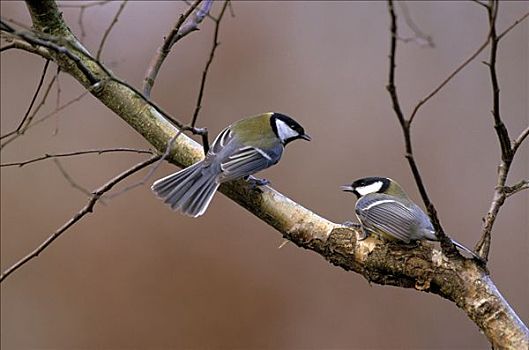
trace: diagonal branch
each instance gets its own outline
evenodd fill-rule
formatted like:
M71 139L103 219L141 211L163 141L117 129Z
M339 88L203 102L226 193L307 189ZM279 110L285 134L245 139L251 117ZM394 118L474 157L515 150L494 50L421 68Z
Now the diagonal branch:
M408 161L410 167L422 199L424 203L444 252L450 255L458 254L457 250L450 239L446 235L441 225L435 208L428 195L413 154L411 138L411 128L412 118L406 119L402 110L398 96L395 81L397 40L398 36L397 19L392 0L388 0L388 9L391 21L390 30L391 36L390 40L389 71L388 85L386 87L390 95L392 101L393 109L397 117L402 129L405 143L405 156Z
M70 174L66 170L58 159L59 158L53 158L53 160L61 174L72 187L77 190L89 197L91 196L91 192L84 187L77 183Z
M121 4L113 18L109 26L105 31L102 38L97 51L96 55L96 59L99 60L105 43L110 33L114 26L118 21L118 20L128 1L129 0L123 0Z
M161 156L154 156L145 161L138 164L115 177L93 192L87 204L69 220L57 230L54 232L42 243L38 247L23 258L7 269L0 275L0 282L1 282L10 275L29 261L38 256L42 251L71 227L89 213L92 213L95 205L102 195L112 189L117 184L128 177L158 160Z
M86 150L54 154L46 154L42 156L28 160L19 162L4 163L0 164L0 167L12 167L14 166L21 167L25 165L37 162L48 159L57 158L69 157L81 155L92 154L98 154L122 152L144 154L153 154L153 151L149 150L136 149L130 148L110 148L108 149L98 149Z
M501 157L500 163L498 167L498 175L490 207L485 217L482 231L482 235L475 248L478 253L484 260L488 260L490 250L492 230L498 214L506 199L513 194L526 188L524 182L520 184L509 187L506 183L515 154L521 144L527 136L529 132L529 127L524 130L517 139L511 142L508 130L503 121L501 116L500 101L500 90L496 67L499 40L517 24L527 17L527 13L498 36L496 30L496 21L498 10L499 2L495 0L491 0L486 6L489 21L491 46L489 62L486 63L489 68L493 100L493 107L492 112L494 123L494 128L496 132L500 149Z
M48 58L45 62L43 70L35 92L32 98L28 108L25 114L16 129L1 136L0 135L0 140L15 134L24 133L25 129L24 125L32 109L37 97L41 89L49 66L50 61ZM28 125L29 123L31 121L28 121Z
M211 64L214 58L215 53L216 49L220 43L218 42L219 30L222 19L229 2L229 0L226 0L219 15L218 19L215 19L215 28L212 47L210 51L209 57L202 74L201 83L197 100L191 124L191 127L195 127L199 112L201 108L202 99L208 72ZM204 152L207 153L207 151Z
M185 13L180 16L173 28L166 37L162 45L158 48L156 53L151 60L144 78L143 94L147 97L149 97L153 86L162 64L169 53L174 44L186 35L193 31L198 29L198 21L195 26L188 26L186 30L182 33L181 29L185 21L195 10L202 1L203 0L196 0ZM207 11L201 11L209 14L209 8L208 6ZM202 21L203 16L196 19ZM211 1L206 1L206 5L208 2L211 7Z

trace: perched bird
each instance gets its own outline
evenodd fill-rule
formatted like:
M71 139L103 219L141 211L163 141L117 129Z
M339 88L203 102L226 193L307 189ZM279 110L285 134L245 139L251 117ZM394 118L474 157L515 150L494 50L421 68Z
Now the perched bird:
M249 176L275 164L280 160L284 147L293 140L300 139L311 140L310 136L306 134L302 126L291 118L283 114L270 112L240 120L227 127L217 136L204 160L198 162L182 170L156 181L151 187L158 197L164 200L172 209L177 210L188 216L197 217L203 214L206 210L220 184L229 181L241 178L249 178ZM262 185L268 183L264 180L251 179L255 185Z
M364 235L361 239L372 233L394 240L399 240L407 243L411 241L420 240L438 241L432 224L428 216L420 207L410 200L398 183L391 179L382 177L368 177L354 181L351 185L341 186L342 190L354 193L358 198L355 208L356 214L362 225ZM482 259L469 249L451 238L453 244L480 260Z

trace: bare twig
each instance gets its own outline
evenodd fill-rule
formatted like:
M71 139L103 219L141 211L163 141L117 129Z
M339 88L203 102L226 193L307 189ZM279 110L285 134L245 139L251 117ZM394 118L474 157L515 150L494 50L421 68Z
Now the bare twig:
M166 37L162 45L158 48L149 65L144 79L143 92L143 96L149 97L156 78L164 61L174 44L184 36L180 34L180 30L187 18L189 17L202 1L203 0L196 0L185 13L181 15L173 28ZM188 31L186 34L190 33L192 31Z
M410 123L414 119L419 109L429 100L435 95L449 82L464 68L470 63L487 47L490 42L490 33L488 33L486 38L482 45L470 56L463 62L445 79L430 93L420 100L413 110L410 117ZM498 36L498 40L500 39L516 26L529 16L529 12L517 20L503 32ZM473 1L483 6L487 7L487 5L481 2L475 0ZM398 3L402 5L404 3Z
M20 167L37 162L48 159L69 157L81 155L93 154L116 153L126 153L149 154L153 154L153 151L149 150L136 149L132 148L111 148L107 149L96 149L86 150L71 152L52 154L46 154L42 156L24 161L18 162L4 163L0 164L0 167L13 167L15 166Z
M38 95L41 89L49 66L50 60L46 60L43 69L42 73L35 92L27 109L25 114L16 129L1 136L0 140L15 134L24 133L25 129L23 127L32 109Z
M411 139L411 119L406 119L401 109L396 87L395 83L396 57L396 51L398 34L397 27L397 19L392 0L388 0L388 8L391 20L391 25L390 29L391 35L390 53L389 58L390 62L389 71L389 76L387 89L391 97L393 108L401 126L403 132L405 144L405 156L409 164L422 199L424 203L444 252L448 254L458 254L456 249L451 241L446 235L441 225L435 208L428 195L418 168L414 158Z
M505 186L504 191L506 198L507 198L523 190L529 189L529 180L525 179L526 180L522 180L518 183L512 186Z
M83 20L84 18L84 14L86 9L96 6L99 6L107 4L111 2L111 0L105 0L101 1L95 1L82 4L59 4L59 7L64 8L76 8L80 9L77 22L79 26L81 33L80 37L80 41L83 42L86 36L86 33Z
M486 8L487 6L487 4L482 2L479 0L470 0L473 2Z
M512 147L513 155L515 154L519 147L529 134L529 127L527 127L527 128L523 130L519 136L513 141Z
M88 196L91 196L91 192L82 186L77 183L65 169L57 158L53 158L53 160L62 175L72 187L78 190L84 194Z
M129 0L123 0L121 4L108 28L106 29L104 33L97 51L96 58L98 60L100 60L100 56L102 52L104 45L109 34L114 26L118 21L119 17L128 1Z
M26 131L53 116L57 114L64 109L71 105L80 100L88 94L89 94L90 90L86 90L78 96L67 102L58 108L39 119L32 124L28 124L30 119L34 118L35 112L39 110L37 108L33 114L28 120L27 126L24 131ZM15 134L10 138L0 145L0 149L4 148L8 144L18 138L22 134ZM39 106L44 105L47 94L51 88L51 81L50 86L45 95Z
M85 216L93 211L96 203L100 199L102 195L110 190L118 183L127 178L131 175L157 161L161 156L153 156L147 160L136 165L123 172L106 183L93 192L87 204L68 221L56 231L53 233L33 251L4 271L0 276L0 283L2 281L15 271L37 256L53 242L57 238Z
M202 99L207 77L208 72L211 64L214 58L215 53L216 49L220 43L218 42L219 30L222 19L229 2L229 0L225 0L224 4L217 20L215 20L215 28L212 46L210 52L208 60L203 71L202 76L201 83L193 116L191 124L191 127L195 127L199 112L201 108Z
M92 1L87 3L77 4L58 4L58 7L61 8L79 8L83 9L92 7L97 6L103 5L108 3L112 1L110 0L102 0L100 1Z
M142 180L136 183L126 187L119 191L115 193L106 196L110 199L114 198L123 194L137 187L144 185L152 176L161 165L169 156L173 147L174 143L178 137L182 134L183 130L180 129L173 138L170 139L164 152L160 158L149 171Z
M61 91L60 79L59 75L61 70L60 71L60 67L58 64L55 78L56 76L56 101L55 108L56 110L60 108L61 103L61 95L62 89ZM56 114L55 121L55 127L53 133L53 135L57 135L59 130L59 118L58 114Z
M418 45L423 46L427 46L431 48L435 48L435 44L432 37L422 32L412 19L406 2L401 1L397 3L399 4L403 14L404 19L407 25L411 30L414 34L414 37L410 38L401 38L404 42L415 41Z
M518 19L500 34L497 36L497 40L499 41L515 27L524 20L529 17L529 12L528 12Z
M500 90L496 67L498 45L500 38L496 31L496 21L498 10L499 2L495 0L491 0L486 6L490 29L490 36L491 46L489 62L487 64L491 81L493 100L493 107L492 112L494 123L494 128L496 132L500 148L501 156L501 160L498 169L498 176L490 207L484 219L482 235L475 248L479 255L486 261L488 258L490 250L492 229L500 209L508 197L517 192L526 188L528 184L524 181L510 187L506 185L507 178L516 152L521 144L527 136L529 132L529 128L525 129L518 138L511 143L509 133L501 117L500 102ZM508 33L515 25L519 23L527 16L525 15L504 31L501 35Z
M490 41L490 37L488 34L484 43L468 58L460 65L444 80L431 92L417 103L412 112L410 118L410 122L412 122L416 115L419 109L429 100L434 96L449 82L464 68L476 58L488 45Z

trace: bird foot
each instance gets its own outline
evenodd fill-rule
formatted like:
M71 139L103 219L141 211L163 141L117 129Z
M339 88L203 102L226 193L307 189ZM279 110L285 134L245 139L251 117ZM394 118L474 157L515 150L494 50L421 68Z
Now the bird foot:
M368 236L368 232L364 229L363 228L361 224L349 221L346 221L341 224L344 226L356 229L358 229L359 234L358 232L357 239L359 241L361 241L367 238Z
M248 176L244 178L247 183L248 183L252 190L258 189L258 187L263 186L270 184L270 181L266 179L257 178L252 176Z

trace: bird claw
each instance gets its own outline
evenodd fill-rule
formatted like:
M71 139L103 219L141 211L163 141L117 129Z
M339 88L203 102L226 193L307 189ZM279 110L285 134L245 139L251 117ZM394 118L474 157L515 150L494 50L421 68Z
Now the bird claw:
M357 229L361 228L361 224L350 221L346 221L341 224L344 226L345 226L353 228L357 228Z
M365 240L368 236L368 232L363 228L361 224L349 221L346 221L342 223L342 225L351 228L356 229L358 230L357 239L359 241Z
M247 176L249 177L245 177L245 181L248 183L252 190L258 189L258 187L263 186L270 184L270 181L266 179L257 178L252 176Z

